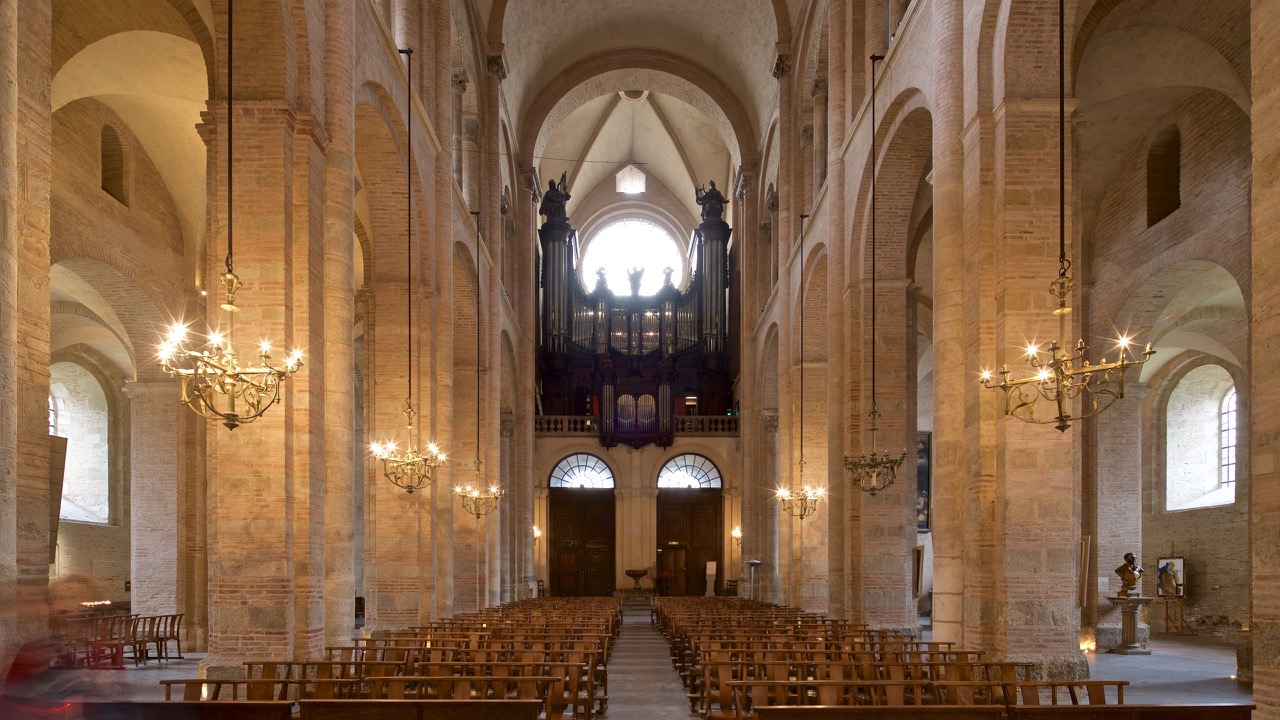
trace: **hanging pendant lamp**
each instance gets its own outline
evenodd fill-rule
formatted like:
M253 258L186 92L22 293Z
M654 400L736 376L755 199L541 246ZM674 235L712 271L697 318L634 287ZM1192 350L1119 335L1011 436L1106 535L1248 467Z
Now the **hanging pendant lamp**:
M1067 300L1074 283L1068 274L1071 264L1065 249L1066 180L1065 45L1065 9L1063 1L1059 0L1058 16L1059 48L1059 275L1050 285L1050 293L1057 299L1058 335L1043 351L1038 343L1030 342L1024 351L1028 368L1021 376L1003 366L995 373L987 368L981 372L980 381L984 387L1004 391L1004 414L1032 424L1051 424L1064 433L1074 421L1098 415L1124 396L1126 375L1129 368L1143 365L1154 352L1148 342L1144 351L1137 353L1133 338L1123 335L1116 340L1117 359L1109 362L1104 356L1098 364L1091 364L1086 355L1089 349L1084 339L1079 339L1073 352L1069 352L1058 342L1068 337L1067 320L1071 310ZM1047 411L1039 408L1042 399L1050 406ZM1081 405L1079 413L1073 414L1077 399Z
M271 342L263 340L258 345L258 366L242 366L232 343L233 314L240 310L234 295L243 285L234 271L234 211L233 34L234 29L232 3L228 3L227 20L228 43L227 48L227 253L224 272L219 277L225 293L220 308L228 314L226 332L216 329L208 333L202 348L190 345L188 324L179 322L172 325L158 347L158 359L163 371L181 381L181 402L200 416L217 420L231 430L260 418L280 399L281 383L294 375L303 365L301 351L295 349L288 354L280 365L271 364Z
M875 65L884 58L880 55L872 55L871 128L872 135L870 219L871 301L871 406L868 415L871 444L871 452L860 455L856 460L846 455L843 460L844 466L852 475L852 481L855 487L873 496L886 489L895 482L898 470L904 461L906 449L896 459L887 451L879 455L876 450L876 436L880 414L877 407L876 369L877 342L876 235L877 169L876 133L877 123L876 110Z
M408 334L406 352L406 374L408 389L404 412L407 420L406 448L401 452L394 441L373 443L370 447L372 454L381 461L385 478L410 494L431 484L434 470L446 463L446 456L434 443L428 444L424 453L415 447L414 420L416 413L413 404L413 289L412 285L414 264L412 249L413 228L412 207L413 139L412 126L412 49L399 49L400 53L407 56L406 111L406 132L408 139L406 182L407 212L406 247L406 294Z

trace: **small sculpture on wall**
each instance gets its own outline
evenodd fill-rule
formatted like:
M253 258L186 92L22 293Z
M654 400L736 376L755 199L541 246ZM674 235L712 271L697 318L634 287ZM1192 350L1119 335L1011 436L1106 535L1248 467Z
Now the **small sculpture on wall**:
M709 189L695 187L695 196L696 202L701 208L701 217L702 221L713 220L722 220L724 208L728 201L725 197L717 188L713 179L709 184Z
M1125 553L1124 558L1124 563L1115 569L1115 573L1120 577L1122 585L1117 597L1140 597L1139 581L1145 571L1137 563L1133 553Z

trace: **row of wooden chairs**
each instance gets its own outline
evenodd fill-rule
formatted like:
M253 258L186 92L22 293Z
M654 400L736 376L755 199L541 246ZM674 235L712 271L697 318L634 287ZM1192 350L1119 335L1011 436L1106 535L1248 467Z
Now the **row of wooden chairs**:
M244 678L223 680L197 679L163 681L170 701L234 701L247 702L329 700L380 702L394 700L536 700L549 720L568 716L591 720L607 708L607 662L621 624L621 600L590 599L525 601L420 627L352 640L350 645L325 648L324 659L300 661L267 659L246 661Z
M130 655L135 665L147 663L152 656L159 660L182 659L181 628L185 615L180 613L163 615L119 615L81 618L69 621L54 630L54 638L58 648L54 660L61 665L95 667L123 667L126 652ZM170 655L170 645L174 645L174 654Z

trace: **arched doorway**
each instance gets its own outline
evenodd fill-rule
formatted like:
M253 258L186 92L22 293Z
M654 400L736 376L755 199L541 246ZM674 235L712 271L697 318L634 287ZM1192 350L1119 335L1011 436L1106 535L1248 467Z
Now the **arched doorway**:
M703 595L707 592L708 563L716 562L712 590L717 589L725 571L717 561L722 555L722 480L718 468L706 457L695 454L683 454L670 459L658 473L657 524L658 547L656 555L658 593L666 595Z
M614 575L615 555L615 519L614 476L608 465L598 456L579 452L562 459L551 472L549 483L550 544L549 569L550 591L555 596L589 596L611 595L615 589Z

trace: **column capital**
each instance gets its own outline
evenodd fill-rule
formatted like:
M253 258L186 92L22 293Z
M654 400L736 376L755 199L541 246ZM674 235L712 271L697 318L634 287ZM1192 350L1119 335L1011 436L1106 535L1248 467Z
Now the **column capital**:
M521 180L526 190L530 192L535 202L540 201L542 196L540 179L537 167L522 167L520 170Z
M451 72L450 81L451 89L456 93L462 94L466 91L468 83L466 72L462 69L458 69Z
M776 57L772 72L774 78L780 80L789 73L791 69L792 59L791 55L787 53L779 53Z
M822 77L815 77L810 91L812 96L816 98L819 96L824 95L828 93L828 82L826 78Z
M516 420L514 412L504 411L500 415L501 433L501 437L506 438L510 438L514 437L516 425Z
M507 71L504 58L501 54L488 55L486 62L486 69L489 74L495 77L500 82L506 79L507 75Z
M757 170L756 165L743 165L738 168L735 178L733 188L733 195L740 200L744 198L746 194L754 188Z
M777 433L779 429L779 416L776 411L771 412L763 412L761 417L763 427L766 433Z

